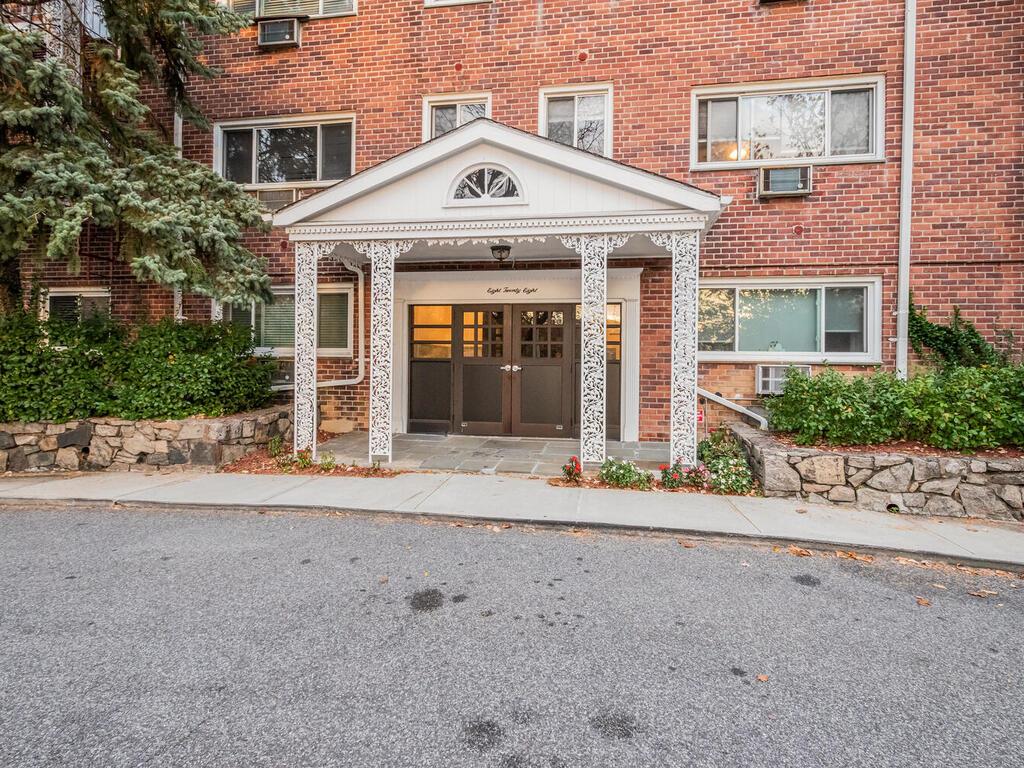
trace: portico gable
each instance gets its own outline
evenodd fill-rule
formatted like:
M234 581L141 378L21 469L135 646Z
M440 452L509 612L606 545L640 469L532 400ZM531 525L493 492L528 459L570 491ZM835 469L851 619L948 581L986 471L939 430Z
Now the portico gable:
M370 461L390 461L394 406L395 357L406 352L395 349L395 263L478 262L495 246L514 249L518 260L566 261L565 267L579 268L579 426L581 460L597 463L605 459L606 411L606 312L609 260L621 257L670 257L672 265L671 405L671 456L685 465L696 463L696 366L697 278L700 239L729 201L717 195L482 118L399 155L277 212L273 224L285 227L296 251L295 450L316 449L316 294L318 260L325 257L341 258L352 264L370 264Z

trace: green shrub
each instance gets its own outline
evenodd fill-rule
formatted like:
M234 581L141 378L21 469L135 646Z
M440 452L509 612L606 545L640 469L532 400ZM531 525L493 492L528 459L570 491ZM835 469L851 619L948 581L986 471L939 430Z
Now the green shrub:
M848 377L828 368L812 378L790 372L783 395L765 400L773 428L792 433L796 443L873 444L898 439L914 439L942 448L967 451L999 446L1024 444L1024 366L950 367L940 372L916 375L906 382L888 373Z
M250 333L235 326L164 322L139 327L134 334L110 319L97 317L75 324L54 320L42 322L30 312L18 311L0 317L0 421L62 421L93 416L113 416L125 418L180 418L200 414L215 416L247 410L266 404L270 396L270 363L253 359Z
M165 319L155 324L139 327L136 338L127 346L124 365L113 391L119 416L132 419L181 418L197 414L216 416L243 411L265 404L269 398L270 364L254 359L251 335L246 327L230 324L178 323Z
M729 430L725 429L720 429L712 432L698 444L697 453L698 459L706 464L716 458L721 457L744 457L742 447Z
M879 372L873 375L849 377L828 368L816 376L809 377L793 369L788 372L784 395L765 401L774 426L780 430L793 432L797 442L805 444L826 440L834 444L859 444L884 442L901 436L903 415L906 405L906 383L892 374Z
M642 470L631 461L608 458L602 465L599 472L599 479L604 482L614 487L642 490L648 490L652 487L654 478L652 473Z

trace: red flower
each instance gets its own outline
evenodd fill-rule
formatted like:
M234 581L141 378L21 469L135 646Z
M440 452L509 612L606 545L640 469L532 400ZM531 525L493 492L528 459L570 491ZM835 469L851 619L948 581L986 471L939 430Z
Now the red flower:
M677 480L680 478L679 473L672 473L672 479Z
M666 464L662 464L658 467L660 471L665 471L669 469L669 466Z

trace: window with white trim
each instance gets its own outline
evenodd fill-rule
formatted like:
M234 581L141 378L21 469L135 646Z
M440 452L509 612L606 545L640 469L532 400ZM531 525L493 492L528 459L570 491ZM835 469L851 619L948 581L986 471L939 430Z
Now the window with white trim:
M550 139L600 155L611 156L612 95L610 86L581 86L577 87L542 89L540 100L540 133Z
M281 16L309 16L314 17L327 16L350 15L356 12L356 0L229 0L230 7L237 13L258 17Z
M449 194L448 205L489 205L515 203L521 203L523 199L521 185L509 170L495 165L481 165L464 172L456 179Z
M294 353L295 329L294 289L290 287L273 287L274 301L269 304L258 302L242 306L226 304L222 307L224 321L252 328L255 348L260 352L280 357L292 357ZM318 290L318 354L322 356L352 356L353 291L350 285L322 286Z
M302 189L319 187L349 177L352 173L354 161L354 125L351 117L318 121L308 118L292 118L248 124L222 124L215 127L215 155L220 173L226 178L244 186L255 194L269 211L275 210L300 198Z
M703 280L699 293L698 332L698 349L705 358L733 358L794 360L815 359L857 362L878 358L877 330L879 318L877 282L819 282L800 280L774 283L757 281L746 284L710 284Z
M787 87L769 85L699 88L694 93L693 163L696 168L742 167L820 163L862 162L882 159L882 132L884 83L880 77L804 83Z
M43 312L44 319L52 319L75 323L93 317L110 315L110 290L105 288L52 288L47 291Z
M484 93L429 96L424 98L423 125L423 141L440 136L477 118L490 117L491 109L491 101L490 94Z

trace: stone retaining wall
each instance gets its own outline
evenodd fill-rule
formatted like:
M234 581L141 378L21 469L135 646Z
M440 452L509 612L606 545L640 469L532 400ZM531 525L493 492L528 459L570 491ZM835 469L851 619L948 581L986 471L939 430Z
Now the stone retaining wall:
M292 417L290 408L275 407L258 411L210 419L193 418L163 421L135 421L113 418L92 418L64 423L33 422L0 424L0 472L56 469L123 471L162 467L214 468L234 461L277 436L286 441L291 439Z
M767 433L743 424L731 424L730 428L740 441L766 496L785 496L847 504L878 511L897 511L915 514L987 518L1005 520L1024 520L1024 459L1014 458L1000 459L969 457L928 457L900 454L875 454L796 448L782 444Z

